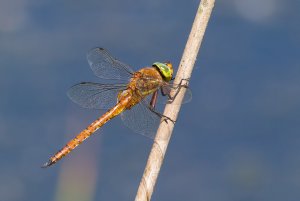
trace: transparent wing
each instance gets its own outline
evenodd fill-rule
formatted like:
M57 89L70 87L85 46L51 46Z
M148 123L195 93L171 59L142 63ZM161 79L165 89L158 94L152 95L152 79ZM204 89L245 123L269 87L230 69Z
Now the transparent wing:
M156 132L161 120L161 117L153 112L149 109L147 104L145 101L141 101L141 102L134 106L132 108L121 113L121 118L125 125L131 129L135 132L143 135L152 139L154 139Z
M88 82L84 82L73 86L68 90L67 94L72 101L85 108L102 109L108 109L112 107L117 103L117 99L118 93L122 90L126 89L126 85L124 84L103 84Z
M108 52L108 51L102 48L94 48L87 53L87 59L90 66L96 76L103 79L123 80L127 80L132 76L133 72L129 66L119 61L111 56Z
M135 132L143 135L152 139L154 139L157 130L160 123L164 118L160 118L162 117L149 109L150 105L150 102L152 95L149 95L143 100L139 103L131 108L130 110L126 110L122 113L121 114L121 118L125 125ZM169 99L167 95L163 96L162 94L159 94L157 101L159 103L165 104L169 103ZM192 97L191 90L187 87L183 103L189 102L190 101Z
M176 93L180 91L178 90L182 90L184 89L186 90L185 93L182 103L183 104L190 102L192 99L192 93L190 88L186 87L180 87L180 85L172 84L168 84L163 86L159 89L158 99L157 97L157 103L162 104L167 104L171 103L174 98L176 98L177 94ZM169 96L170 93L173 88L175 90L175 94Z

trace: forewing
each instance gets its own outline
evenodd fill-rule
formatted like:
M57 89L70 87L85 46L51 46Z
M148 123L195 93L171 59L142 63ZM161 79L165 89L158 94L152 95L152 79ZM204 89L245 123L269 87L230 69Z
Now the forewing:
M176 93L178 90L182 90L185 89L185 94L183 100L181 104L184 104L190 102L192 99L192 93L190 89L191 88L185 87L181 87L178 85L173 84L169 84L161 87L159 91L160 91L159 96L158 94L157 102L161 104L167 104L172 103L172 100L177 97ZM171 95L171 98L169 95L172 89L176 90L175 91L174 95Z
M184 98L183 99L182 104L190 102L192 99L192 92L190 88L185 88L186 91L185 92Z
M67 94L72 101L85 108L102 109L108 109L112 107L117 103L117 99L118 93L122 90L126 89L126 85L124 84L103 84L88 82L84 82L73 86L68 90Z
M119 80L128 80L132 76L133 72L129 66L119 61L111 56L108 51L102 48L94 48L87 53L87 59L89 64L95 75L102 79Z
M176 96L177 91L180 92L177 90L185 90L185 94L181 104L184 104L190 102L192 99L192 93L191 89L187 86L178 85L174 84L170 84L169 87L175 90L175 94L171 97L171 101L172 99L176 98L177 94ZM170 101L170 100L168 101L169 103Z
M121 115L121 119L123 120L124 124L135 132L139 134L141 134L152 139L154 139L156 132L161 120L161 117L153 112L149 109L147 103L144 101L142 101L130 109L129 110L125 110Z

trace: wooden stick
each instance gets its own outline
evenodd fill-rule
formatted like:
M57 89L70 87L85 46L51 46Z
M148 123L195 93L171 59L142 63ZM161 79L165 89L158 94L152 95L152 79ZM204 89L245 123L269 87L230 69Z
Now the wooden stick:
M144 172L143 176L140 183L135 200L136 201L150 201L154 188L157 179L167 148L174 126L175 125L171 122L169 120L167 124L164 120L158 129ZM180 63L176 76L174 83L178 83L182 80L189 79L191 75L205 31L213 8L215 0L202 0L199 5L195 19ZM165 108L164 115L167 116L176 121L181 105L185 92L185 88L182 88L176 97L172 104L168 104ZM188 85L188 80L184 82Z

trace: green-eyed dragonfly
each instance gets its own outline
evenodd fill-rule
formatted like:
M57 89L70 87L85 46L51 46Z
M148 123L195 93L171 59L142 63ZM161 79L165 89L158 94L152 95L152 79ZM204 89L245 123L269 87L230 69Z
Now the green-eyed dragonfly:
M68 154L107 122L116 116L120 115L125 125L134 131L148 137L153 138L160 122L163 120L167 121L172 120L156 111L155 106L157 102L170 103L177 96L176 92L172 97L170 93L171 89L177 89L177 93L181 87L185 87L187 91L183 102L191 101L191 92L187 86L179 84L176 85L170 82L173 78L173 68L171 62L155 62L152 66L143 68L135 72L127 65L114 58L104 48L94 48L88 52L87 59L91 68L96 76L108 82L115 82L103 84L88 82L83 82L70 88L68 95L72 101L85 108L102 109L109 109L103 115L92 123L84 130L68 143L42 166L47 167L55 163Z

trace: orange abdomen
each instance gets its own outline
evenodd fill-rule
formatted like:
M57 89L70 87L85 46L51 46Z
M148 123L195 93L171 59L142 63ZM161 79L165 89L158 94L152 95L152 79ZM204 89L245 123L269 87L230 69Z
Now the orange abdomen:
M119 102L116 106L109 110L98 119L96 120L92 123L84 130L73 139L67 143L64 147L53 156L49 159L50 160L41 167L48 167L54 164L68 154L90 136L97 130L101 127L108 121L121 113L125 109L127 104L130 100L131 97L127 97Z

